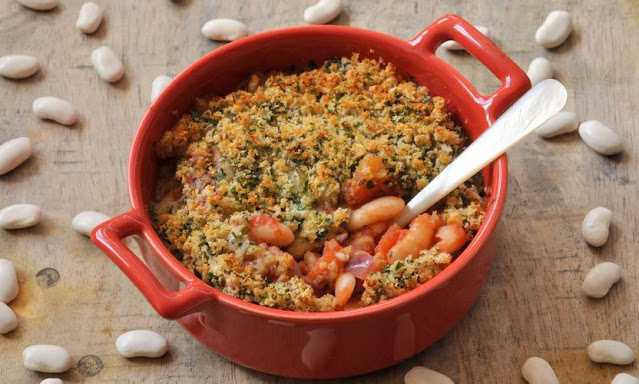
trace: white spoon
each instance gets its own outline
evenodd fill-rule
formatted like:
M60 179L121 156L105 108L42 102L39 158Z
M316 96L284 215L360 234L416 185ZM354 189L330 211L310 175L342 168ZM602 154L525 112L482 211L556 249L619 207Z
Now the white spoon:
M558 81L550 79L539 83L525 94L505 112L482 134L474 141L451 163L409 202L400 213L392 221L403 227L415 217L425 211L441 199L505 152L561 110L567 101L567 93L563 85Z

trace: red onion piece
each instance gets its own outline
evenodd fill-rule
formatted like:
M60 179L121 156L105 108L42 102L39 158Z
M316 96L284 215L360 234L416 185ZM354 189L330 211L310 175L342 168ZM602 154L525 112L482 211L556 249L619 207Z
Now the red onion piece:
M350 273L360 280L364 280L368 274L372 271L374 261L376 260L368 252L357 250L352 253L349 260L345 266L345 271Z

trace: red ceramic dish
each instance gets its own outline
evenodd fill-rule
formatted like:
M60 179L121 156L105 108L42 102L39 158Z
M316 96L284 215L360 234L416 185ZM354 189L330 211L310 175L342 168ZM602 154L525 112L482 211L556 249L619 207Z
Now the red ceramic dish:
M155 101L142 121L132 146L128 173L131 210L100 225L92 232L92 239L134 283L161 316L176 320L198 340L221 355L241 365L272 374L302 378L330 378L357 375L386 367L415 355L442 337L463 317L477 298L486 281L492 264L495 245L495 229L505 202L508 164L504 155L483 171L485 182L490 188L486 218L477 235L464 251L447 269L427 283L397 298L367 307L347 311L323 313L300 313L265 308L225 295L204 283L185 269L165 247L153 228L146 209L155 193L158 160L152 146L193 103L195 97L212 92L224 94L234 90L253 73L274 69L305 68L311 60L319 63L327 59L346 56L358 51L362 57L381 58L394 64L402 75L413 77L417 83L427 86L432 94L449 99L449 107L470 137L475 139L497 117L531 86L526 74L487 38L458 16L450 15L442 18L408 42L375 32L340 26L314 26L290 28L257 34L219 48L197 61L180 74ZM502 88L487 96L480 95L468 81L434 54L436 48L448 39L455 39L501 80ZM130 235L140 235L143 261L120 241Z

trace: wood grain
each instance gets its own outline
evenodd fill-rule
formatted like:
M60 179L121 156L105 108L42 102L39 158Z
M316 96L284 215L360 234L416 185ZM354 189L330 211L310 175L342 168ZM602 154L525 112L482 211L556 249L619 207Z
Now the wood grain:
M50 13L27 10L11 0L0 0L0 55L16 53L32 54L40 58L44 68L33 78L15 81L0 78L0 142L24 135L35 141L36 154L17 170L0 177L0 207L20 202L40 204L46 214L43 223L28 230L0 231L0 257L11 259L18 268L21 293L11 305L21 320L18 330L0 337L0 383L36 383L48 376L62 377L66 382L109 383L291 383L298 381L270 376L234 365L198 344L177 323L161 319L118 269L84 237L71 230L70 221L77 212L91 209L113 215L127 210L126 167L131 140L148 105L151 80L159 74L175 75L206 52L221 46L200 36L200 26L213 17L237 18L249 26L252 33L303 23L302 12L313 0L194 1L155 1L97 0L105 9L106 19L95 35L86 36L73 27L82 1L66 0ZM581 120L598 119L617 130L627 144L623 154L604 158L586 147L575 133L546 141L534 135L510 152L509 198L499 230L498 252L490 280L470 313L453 331L429 349L394 367L364 376L325 383L402 383L404 373L414 365L424 365L447 374L457 383L523 383L519 368L529 356L540 356L550 362L562 383L607 383L619 372L639 373L636 365L620 367L590 363L584 351L589 342L603 338L618 339L639 350L639 202L637 149L639 116L636 111L639 97L639 5L636 0L542 1L525 3L470 1L346 0L344 12L334 23L370 29L408 39L444 13L457 13L476 24L488 26L493 39L523 68L536 56L548 57L556 68L556 76L569 90L568 110L576 111ZM42 375L23 369L20 352L28 345L40 343L63 344L77 360L91 354L100 358L102 369L90 358L84 369L75 368L63 375ZM134 328L151 328L165 335L171 346L170 353L159 360L126 360L116 353L114 342L119 334ZM623 267L623 279L604 300L590 300L579 292L584 274L600 261L614 261ZM534 33L548 12L562 8L572 13L575 27L567 43L550 51L535 45ZM30 110L33 99L48 94L72 101L82 114L79 122L70 128L38 120ZM579 230L584 213L600 204L615 212L609 242L599 249L590 248L581 238ZM105 43L122 55L126 73L124 79L112 86L99 79L90 63L90 51ZM441 54L485 93L499 85L491 74L466 53ZM54 285L48 286L44 268L56 269L61 277Z

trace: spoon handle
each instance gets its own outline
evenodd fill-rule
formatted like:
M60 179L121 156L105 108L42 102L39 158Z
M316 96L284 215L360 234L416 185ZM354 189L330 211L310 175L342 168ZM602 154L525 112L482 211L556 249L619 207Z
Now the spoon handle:
M551 79L542 81L526 93L505 112L482 134L474 141L452 162L408 203L400 213L392 221L403 227L415 217L425 211L457 187L470 178L561 110L565 105L567 98L567 92L560 82Z

